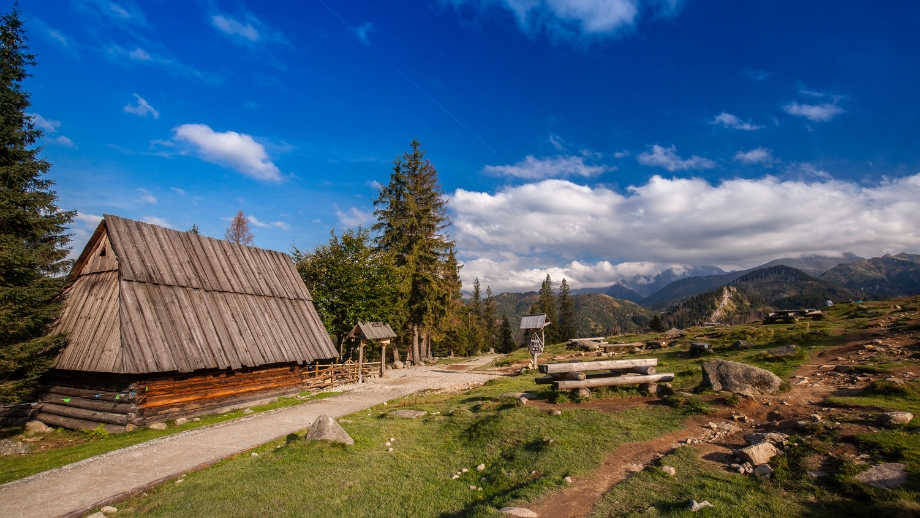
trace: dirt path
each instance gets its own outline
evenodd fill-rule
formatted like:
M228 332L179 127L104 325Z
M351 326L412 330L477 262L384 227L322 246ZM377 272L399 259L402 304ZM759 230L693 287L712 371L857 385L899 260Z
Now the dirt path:
M897 348L920 345L911 334L886 333L870 330L854 334L847 343L821 351L811 363L800 366L790 378L794 388L789 392L743 400L738 407L721 409L718 413L689 419L683 429L642 442L625 444L609 454L600 468L589 474L575 479L571 486L526 506L541 516L564 518L580 518L590 516L600 498L616 484L645 468L689 439L692 446L699 450L702 460L724 465L732 461L732 449L746 446L742 435L755 431L776 431L790 434L795 433L798 420L808 420L815 414L832 419L840 410L826 404L827 396L855 394L873 380L884 376L855 375L843 376L821 370L821 364L843 364L855 366L874 356L875 352L866 352L865 345L881 337L887 348ZM615 412L652 404L656 402L642 397L619 400L597 400L581 406L607 412ZM736 431L715 437L708 423L721 423L730 421L740 429ZM866 431L871 423L841 426L841 432L852 434ZM898 374L919 375L918 368L897 369ZM731 415L745 415L748 421L734 421ZM841 451L847 450L846 445L841 445Z
M343 387L343 395L256 414L232 421L186 431L94 457L60 468L41 473L0 486L0 517L37 517L80 516L97 507L114 502L187 472L197 470L275 439L307 428L321 413L339 417L400 397L426 389L453 389L482 383L501 374L497 371L470 371L473 367L483 366L495 359L498 355L486 355L452 366L449 371L442 366L435 366L389 371L387 378L373 380L360 386L354 385Z

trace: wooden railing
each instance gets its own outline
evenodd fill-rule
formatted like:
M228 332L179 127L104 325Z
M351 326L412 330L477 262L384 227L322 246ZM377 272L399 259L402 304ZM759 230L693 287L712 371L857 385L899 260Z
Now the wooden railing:
M301 372L301 378L304 388L308 389L333 387L340 384L357 382L359 378L359 363L349 361L342 364L310 365ZM364 362L361 367L361 378L372 378L380 376L380 362Z

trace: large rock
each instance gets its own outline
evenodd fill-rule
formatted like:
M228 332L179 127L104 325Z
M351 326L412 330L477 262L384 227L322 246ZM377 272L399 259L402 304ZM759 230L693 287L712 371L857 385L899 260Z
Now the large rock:
M780 452L769 442L763 442L763 443L752 445L739 450L739 453L742 458L755 466L767 463Z
M882 425L890 427L908 424L914 417L912 413L900 411L889 412L883 413L879 416L878 421Z
M797 353L797 349L795 345L790 344L785 346L777 347L769 350L768 352L771 356L778 357L789 356L793 356Z
M307 441L324 440L350 445L354 445L354 441L340 425L330 416L325 414L319 416L314 422L305 437Z
M8 439L0 440L0 456L11 455L24 455L29 453L30 451L28 444L18 441Z
M28 421L25 425L25 431L27 435L37 434L35 433L41 434L50 433L54 429L39 421L34 420Z
M887 463L875 466L855 476L855 480L867 485L883 489L890 489L901 485L907 482L907 473L905 465L900 463Z
M742 363L723 360L714 360L703 363L702 367L703 379L703 384L710 386L716 391L728 391L748 395L754 395L771 394L779 390L782 381L778 376L766 370Z

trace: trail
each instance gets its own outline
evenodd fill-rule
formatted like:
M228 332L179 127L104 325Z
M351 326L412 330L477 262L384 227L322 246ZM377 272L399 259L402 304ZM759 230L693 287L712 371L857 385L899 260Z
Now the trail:
M189 430L111 452L5 484L0 486L0 518L80 516L98 507L119 501L187 472L194 471L310 426L319 415L324 414L339 417L426 389L450 389L482 383L502 374L497 371L470 371L473 367L483 366L496 359L499 355L485 355L451 366L450 371L442 366L415 367L410 369L387 371L388 378L376 378L364 384L345 386L343 395L256 414L224 423Z

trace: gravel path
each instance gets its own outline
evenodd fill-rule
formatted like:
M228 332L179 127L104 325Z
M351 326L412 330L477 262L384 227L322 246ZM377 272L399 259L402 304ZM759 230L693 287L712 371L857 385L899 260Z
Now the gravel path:
M498 355L484 355L450 367L434 366L388 371L388 378L370 380L366 384L341 387L342 395L256 414L224 423L189 430L111 452L5 484L0 486L0 517L39 517L80 516L97 507L123 499L130 495L187 472L202 468L275 439L307 428L321 413L339 417L400 397L426 389L456 389L484 382L501 374L495 371L469 371L474 367L486 365Z

